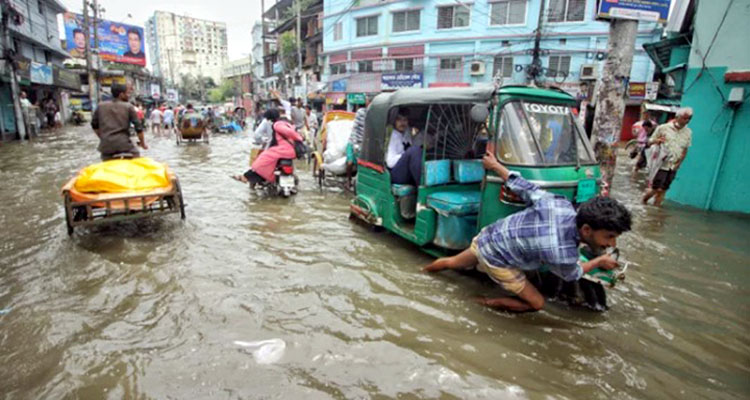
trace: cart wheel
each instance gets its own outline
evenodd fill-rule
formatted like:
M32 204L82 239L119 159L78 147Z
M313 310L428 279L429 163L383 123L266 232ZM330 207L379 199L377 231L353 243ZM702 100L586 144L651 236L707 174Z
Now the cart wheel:
M71 214L70 201L68 197L66 195L65 200L65 218L67 230L68 235L71 236L74 232L74 228L72 225L71 221L72 217Z
M186 217L184 200L183 193L181 189L181 185L177 181L177 195L179 200L180 212L181 220L185 220Z

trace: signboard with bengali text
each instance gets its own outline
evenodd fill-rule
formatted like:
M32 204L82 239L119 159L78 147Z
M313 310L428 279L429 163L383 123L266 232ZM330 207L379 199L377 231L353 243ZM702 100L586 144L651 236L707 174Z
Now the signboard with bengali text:
M382 90L393 90L403 88L421 88L423 83L423 77L422 73L393 73L387 74L383 73L381 78Z
M633 20L666 23L669 15L670 5L671 0L600 0L597 17L607 19L628 19Z

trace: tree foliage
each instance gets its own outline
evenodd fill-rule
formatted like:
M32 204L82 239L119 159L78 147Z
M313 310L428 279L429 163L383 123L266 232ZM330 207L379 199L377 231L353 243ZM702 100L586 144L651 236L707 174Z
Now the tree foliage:
M228 79L224 79L219 86L212 89L208 92L209 97L209 101L213 103L223 103L225 100L233 98L239 94L240 89L237 85L236 80Z
M284 66L285 70L290 71L294 70L297 66L298 62L297 51L297 41L296 34L292 31L288 31L281 34L278 39L279 47L279 51L281 58L282 65Z

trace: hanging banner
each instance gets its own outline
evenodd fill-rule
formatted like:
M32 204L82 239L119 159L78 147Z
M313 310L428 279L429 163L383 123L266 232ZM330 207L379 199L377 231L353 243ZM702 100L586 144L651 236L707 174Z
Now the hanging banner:
M179 102L179 97L177 89L167 89L166 94L166 99L167 101L176 103Z
M54 85L64 88L76 91L81 91L81 85L80 76L76 73L72 72L60 67L53 65L53 79Z
M600 0L598 15L599 18L610 19L625 19L654 22L666 23L669 15L670 3L671 0Z
M53 85L53 75L52 68L48 65L35 62L32 61L30 70L31 82L40 84Z
M107 20L98 20L97 31L99 43L99 52L101 60L106 61L145 66L146 60L144 46L144 31L142 27L135 26ZM66 35L65 48L73 58L85 58L85 35L83 29L83 16L79 14L65 13L63 18ZM94 46L94 40L93 27L91 27L90 38L91 45Z
M393 73L391 74L382 74L381 81L382 87L381 85L382 90L392 90L402 88L422 88L423 77L422 73Z
M160 97L160 86L157 84L153 83L151 84L150 85L150 93L151 97L155 99L159 99Z
M19 84L25 85L29 85L31 77L31 60L17 54L14 58L13 63L15 64L17 80L18 80Z

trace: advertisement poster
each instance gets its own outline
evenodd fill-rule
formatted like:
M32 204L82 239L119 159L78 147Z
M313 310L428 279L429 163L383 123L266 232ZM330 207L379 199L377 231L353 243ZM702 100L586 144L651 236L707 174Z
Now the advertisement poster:
M177 89L167 89L166 94L166 99L167 101L176 103L179 102L179 97Z
M51 85L53 84L53 75L52 68L48 65L39 63L32 61L30 71L31 82L35 83Z
M422 73L394 73L392 74L382 74L381 82L382 84L382 90L393 90L401 88L422 88Z
M153 99L158 99L160 98L160 86L157 84L152 83L151 85L150 83L150 93Z
M99 52L102 60L106 61L145 66L146 60L144 46L145 41L143 28L106 20L102 20L98 22ZM65 47L73 58L85 58L85 36L83 30L83 15L65 12L64 17L64 24L66 36ZM93 26L90 35L91 46L94 44Z
M668 18L671 0L601 0L598 12L598 18L614 18L666 23Z

